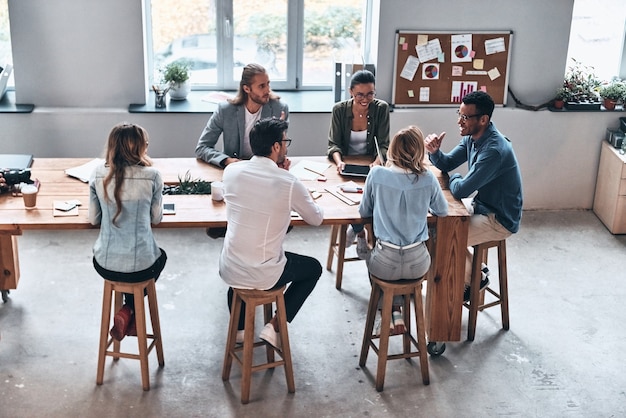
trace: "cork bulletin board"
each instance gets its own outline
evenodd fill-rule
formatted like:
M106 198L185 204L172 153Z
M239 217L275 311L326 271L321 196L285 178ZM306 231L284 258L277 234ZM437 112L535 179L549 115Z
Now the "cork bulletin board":
M511 31L458 32L430 31L396 31L392 106L397 107L442 106L457 107L467 93L477 90L484 90L493 98L496 105L506 105L512 35Z

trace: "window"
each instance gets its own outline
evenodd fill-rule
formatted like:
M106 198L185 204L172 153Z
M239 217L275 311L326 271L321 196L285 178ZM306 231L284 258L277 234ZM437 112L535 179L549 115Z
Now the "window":
M0 67L5 68L7 64L12 64L12 56L9 21L8 8L8 0L0 0ZM14 85L12 73L8 80L8 84L11 88Z
M198 89L237 89L243 66L251 62L259 63L267 69L274 89L330 89L333 82L333 62L338 61L361 63L366 55L362 48L363 20L367 0L265 0L261 2L253 0L147 0L150 20L147 31L153 82L159 82L161 69L170 62L184 60L190 64L192 87Z
M626 8L623 0L575 0L574 5L568 52L567 69L572 65L572 58L583 64L594 68L596 76L601 80L608 81L626 72L626 68L621 68L623 60L624 48L624 43L626 39Z

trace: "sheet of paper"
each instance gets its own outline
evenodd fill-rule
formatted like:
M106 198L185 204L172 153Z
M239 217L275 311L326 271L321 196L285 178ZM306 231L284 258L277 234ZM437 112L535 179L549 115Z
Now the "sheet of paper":
M331 163L323 163L307 160L302 160L290 168L290 172L295 175L298 179L303 180L316 180L318 177L323 176L325 171L330 167Z
M426 62L433 59L437 59L442 52L441 45L439 40L440 39L436 38L431 40L425 45L416 45L416 52L421 63Z
M410 55L407 59L401 72L400 77L401 77L410 81L413 81L415 75L420 63L419 59L414 56Z
M86 183L89 182L91 175L96 167L104 163L104 159L96 158L87 163L80 166L67 169L65 171L66 174L72 177L74 177Z
M488 40L485 41L485 53L488 55L506 51L504 39L503 37L499 37L501 38L496 38Z
M471 53L473 49L472 46L472 34L463 34L459 35L451 35L451 62L470 62L472 58Z
M429 100L430 92L430 88L428 87L420 87L419 94L419 100L422 102L428 102Z

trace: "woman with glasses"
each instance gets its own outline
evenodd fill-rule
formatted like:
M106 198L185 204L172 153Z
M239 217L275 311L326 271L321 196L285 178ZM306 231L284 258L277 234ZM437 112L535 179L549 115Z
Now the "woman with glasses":
M163 180L158 170L152 167L151 161L147 154L148 144L148 135L145 129L135 124L123 123L113 127L108 138L104 163L96 168L90 180L89 220L94 225L100 225L100 231L93 248L93 263L96 270L104 279L130 283L135 283L158 278L164 267L167 259L166 253L157 245L153 235L151 226L160 223L163 215L162 202ZM113 338L120 341L127 335L136 335L134 312L135 303L143 303L143 301L135 301L132 294L124 294L124 306L114 315L114 326L109 332Z
M389 105L384 101L375 98L375 77L369 70L361 70L354 73L351 79L350 88L351 99L337 103L333 108L328 141L328 157L336 164L338 172L342 171L345 165L343 159L345 155L370 155L373 161L370 166L380 165L384 163L378 155L376 141L380 149L380 155L386 155L389 144L389 133L390 129L389 114ZM352 246L356 235L364 236L365 232L361 224L350 225L347 231L346 247Z

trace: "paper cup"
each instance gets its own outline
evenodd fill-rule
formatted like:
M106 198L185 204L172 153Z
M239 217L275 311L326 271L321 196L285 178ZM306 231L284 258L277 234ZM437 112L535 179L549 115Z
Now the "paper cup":
M211 183L211 196L213 200L218 201L222 201L224 198L224 187L223 183L218 181L215 181Z
M24 204L26 209L31 209L36 207L36 204L38 189L35 185L26 185L21 188L21 192L24 200Z

